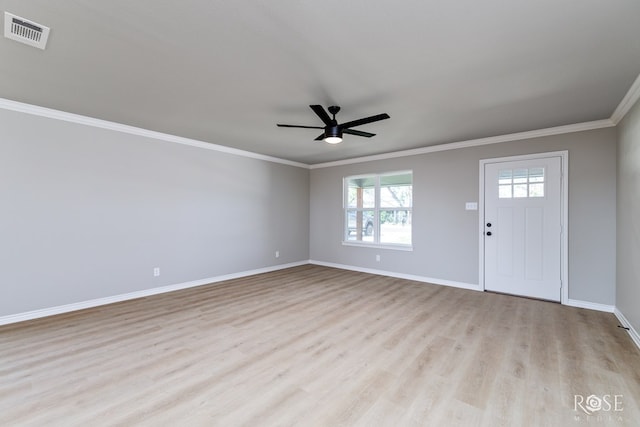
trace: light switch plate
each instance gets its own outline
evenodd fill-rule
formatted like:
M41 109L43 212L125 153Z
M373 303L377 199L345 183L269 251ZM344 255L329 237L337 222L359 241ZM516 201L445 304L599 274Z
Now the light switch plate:
M478 210L478 203L476 202L466 202L465 207L466 210Z

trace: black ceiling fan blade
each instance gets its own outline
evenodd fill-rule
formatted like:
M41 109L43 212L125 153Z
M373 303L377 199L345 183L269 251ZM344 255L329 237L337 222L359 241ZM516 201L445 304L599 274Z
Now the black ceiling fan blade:
M333 123L332 119L321 105L310 105L310 107L320 118L326 125L332 125Z
M278 127L297 128L301 128L320 129L324 129L324 127L316 126L297 125L278 124L277 125Z
M318 136L318 137L313 140L317 141L320 141L324 139L325 138L325 134L324 133Z
M365 137L369 138L375 136L375 134L367 132L359 131L360 130L347 129L343 129L343 133L348 134L356 135L358 136Z
M344 129L352 127L356 127L361 125L378 121L390 118L389 114L384 113L348 122L340 124L340 128Z

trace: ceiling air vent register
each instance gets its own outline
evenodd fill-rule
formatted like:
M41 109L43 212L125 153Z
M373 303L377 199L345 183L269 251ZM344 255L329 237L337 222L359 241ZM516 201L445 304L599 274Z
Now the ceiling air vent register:
M45 49L50 29L47 27L36 23L27 19L17 16L5 11L4 24L4 37L41 49Z

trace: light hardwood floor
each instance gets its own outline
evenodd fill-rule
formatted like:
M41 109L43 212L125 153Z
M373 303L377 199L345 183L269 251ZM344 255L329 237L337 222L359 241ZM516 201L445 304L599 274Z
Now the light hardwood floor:
M0 327L0 425L77 426L117 425L236 426L352 426L441 426L460 425L505 426L640 425L640 352L612 314L567 307L552 303L495 294L477 292L309 265L23 323ZM599 411L590 416L580 409L574 410L575 396L620 395L621 411Z

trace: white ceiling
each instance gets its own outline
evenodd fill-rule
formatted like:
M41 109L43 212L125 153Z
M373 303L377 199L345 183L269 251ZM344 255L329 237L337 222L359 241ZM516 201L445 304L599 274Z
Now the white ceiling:
M454 1L404 0L395 2L379 0L283 0L273 1L187 0L179 1L141 0L0 0L0 9L51 27L47 49L43 51L0 37L0 97L310 164L609 118L640 72L640 2L636 0L464 0ZM335 146L313 141L320 130L276 128L276 123L321 125L308 104L341 105L338 121L343 122L385 112L392 118L357 128L378 134L370 139L347 135L343 143Z

